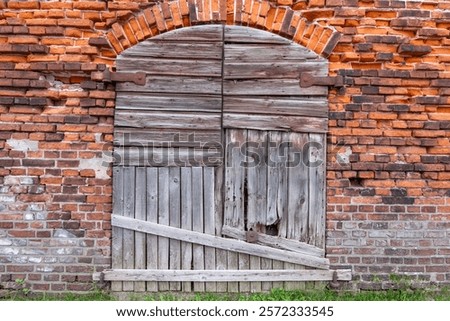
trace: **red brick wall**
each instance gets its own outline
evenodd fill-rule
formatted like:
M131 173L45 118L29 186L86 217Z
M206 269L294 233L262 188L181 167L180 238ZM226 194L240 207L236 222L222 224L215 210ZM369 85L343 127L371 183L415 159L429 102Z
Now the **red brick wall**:
M197 12L190 11L186 1L182 0L154 8L146 1L0 1L0 270L2 287L17 278L25 278L32 290L89 290L92 272L110 266L110 237L111 187L109 158L102 152L111 148L113 124L114 84L102 81L102 71L113 66L117 53L154 34L196 23L225 22L263 28L290 38L329 58L331 75L345 76L345 87L330 90L330 123L328 169L327 255L335 267L351 267L355 275L354 286L361 288L391 287L393 275L404 275L428 285L434 282L450 284L449 216L450 128L450 4L445 1L327 0L292 1L280 0L276 3L245 1L198 1Z

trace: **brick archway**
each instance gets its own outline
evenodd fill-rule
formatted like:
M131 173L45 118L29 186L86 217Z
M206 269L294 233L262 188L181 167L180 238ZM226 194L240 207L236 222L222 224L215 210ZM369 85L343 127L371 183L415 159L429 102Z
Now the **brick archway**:
M113 24L111 30L105 35L116 56L125 50L148 38L175 29L201 24L218 24L241 25L265 30L292 40L324 57L328 57L338 42L341 34L332 27L325 26L318 23L309 21L298 11L294 10L287 6L277 6L270 1L244 0L231 1L227 0L175 0L168 2L158 3L126 21Z

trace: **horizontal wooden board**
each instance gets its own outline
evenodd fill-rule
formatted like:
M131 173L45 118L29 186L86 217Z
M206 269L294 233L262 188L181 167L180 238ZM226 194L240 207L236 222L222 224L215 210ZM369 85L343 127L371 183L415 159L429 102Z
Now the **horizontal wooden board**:
M206 112L212 111L213 112L220 112L222 107L222 98L218 95L201 95L179 94L174 93L172 94L161 94L141 93L137 94L133 93L132 94L121 92L123 93L118 94L116 100L116 109L141 110L151 110L172 111L187 111L191 112L195 111Z
M196 77L200 76L211 77L221 77L222 69L222 64L220 60L208 60L204 59L198 60L190 60L170 59L131 57L127 59L121 59L117 61L117 67L121 70L125 70L128 72L144 72L148 75L171 75L175 77L182 76L191 76Z
M323 133L327 131L328 121L326 118L291 116L261 115L237 114L224 113L223 120L223 128L230 128L252 129L259 130L272 130L287 131L302 132Z
M161 148L124 147L120 148L115 148L113 157L115 166L141 166L145 167L149 166L154 167L190 167L195 166L199 167L208 166L212 167L221 166L222 162L222 151L218 148L205 149L181 148Z
M286 262L303 265L320 269L329 269L329 259L321 258L283 250L271 248L255 244L215 236L168 226L153 223L134 219L118 215L112 215L112 226L122 227L123 228L170 238L178 240L212 247L236 252L243 253Z
M155 42L152 38L128 49L121 53L117 60L119 66L122 59L141 58L146 58L150 59L155 58L190 59L216 59L220 61L222 59L223 51L223 42L212 42L204 43L196 41L182 41L184 42L160 40Z
M146 81L146 85L142 86L129 82L117 83L116 90L118 92L159 93L189 93L198 95L199 94L221 94L222 90L222 78L207 77L195 78L191 77L155 76L147 76ZM313 86L307 89L315 88Z
M263 44L284 45L288 45L292 43L291 41L269 32L264 31L248 27L236 26L225 26L225 37L224 39L226 44L229 43L256 43Z
M114 119L115 126L141 128L151 128L155 129L157 128L190 129L209 130L214 129L221 130L221 113L189 113L173 112L169 113L157 112L137 112L121 110L117 110L115 114L115 121Z
M320 117L328 117L328 100L324 97L284 97L266 97L262 96L258 97L236 96L225 96L223 102L223 108L224 112L233 113L264 114L289 115Z
M257 80L224 80L223 87L224 95L245 95L250 96L254 95L275 96L293 96L297 95L304 96L322 96L326 97L328 93L328 88L324 86L313 86L306 88L300 87L298 79L259 79Z
M221 130L185 130L163 129L142 129L130 128L116 127L114 134L114 146L149 146L153 143L158 146L164 143L166 147L169 142L171 147L199 147L200 145L207 146L221 146Z
M324 67L323 63L319 62L274 62L276 61L268 62L260 62L246 63L231 61L225 61L224 66L224 79L300 79L301 73L311 73L318 77L322 77L326 76L328 71Z
M319 62L327 67L327 60L321 57L314 52L306 48L295 44L291 43L283 46L266 44L226 44L224 48L224 55L225 61L242 62L253 62L251 63L260 62L293 62L310 61Z
M325 252L323 249L295 240L288 239L275 236L268 235L261 233L257 233L257 238L255 243L258 244L272 247L291 251L313 256L321 257L325 257ZM222 228L222 235L238 239L244 241L246 240L246 231L225 225Z
M195 41L200 42L223 41L223 25L200 25L198 26L194 26L187 28L177 29L151 38L151 41L157 41L161 40L170 41Z
M93 274L93 280L98 282L101 278L106 281L153 281L204 282L255 281L331 281L335 272L338 281L351 281L352 277L351 270L200 270L143 270L135 269L131 270L121 269L113 269Z

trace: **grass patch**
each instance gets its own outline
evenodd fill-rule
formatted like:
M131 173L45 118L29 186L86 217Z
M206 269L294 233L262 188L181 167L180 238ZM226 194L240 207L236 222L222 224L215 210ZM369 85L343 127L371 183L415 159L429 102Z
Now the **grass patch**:
M200 293L194 294L166 293L162 294L144 294L146 295L131 294L127 300L140 301L432 301L450 301L450 292L448 288L434 291L428 290L398 290L376 291L348 292L337 292L329 290L303 291L290 291L279 289L275 289L268 293L234 294ZM85 294L74 293L54 294L32 294L24 295L21 293L12 293L0 300L29 301L110 301L117 300L116 297L106 292L96 290Z

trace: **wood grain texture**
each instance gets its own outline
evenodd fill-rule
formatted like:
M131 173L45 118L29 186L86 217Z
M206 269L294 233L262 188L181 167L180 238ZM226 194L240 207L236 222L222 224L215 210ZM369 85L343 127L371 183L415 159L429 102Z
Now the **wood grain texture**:
M124 200L123 215L129 218L134 218L136 213L135 212L135 167L124 167L123 170L123 196ZM135 232L130 230L123 230L123 267L127 269L133 269L135 264ZM123 282L123 291L134 291L134 284L131 282Z
M158 199L159 195L158 190L158 168L146 168L146 189L147 221L155 223L159 222L158 221ZM147 245L146 250L147 262L146 269L158 269L158 237L154 235L146 234ZM147 291L152 292L158 292L158 286L157 282L147 282Z
M124 183L123 178L123 167L115 167L113 170L113 214L119 215L123 215L124 211L123 210L124 203L123 186ZM112 227L112 269L119 269L123 268L123 229L116 227ZM112 282L111 287L111 291L122 291L122 282Z
M135 213L134 218L141 220L147 220L146 190L147 186L146 181L146 169L142 167L136 168L135 187L134 191L135 199ZM134 245L135 251L135 262L134 267L137 269L142 269L146 268L146 234L144 233L136 232L135 235ZM146 286L145 282L136 282L134 285L134 291L139 292L146 292Z

